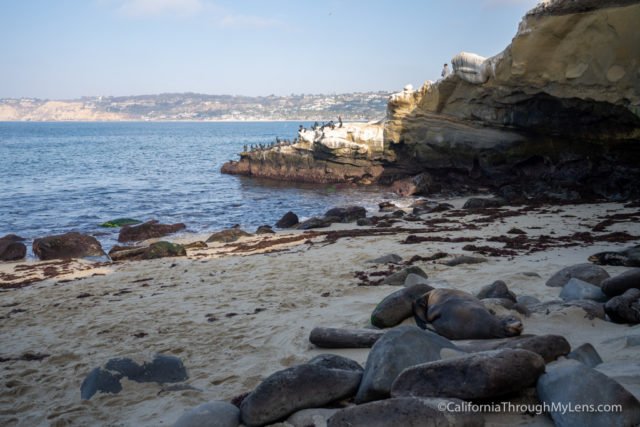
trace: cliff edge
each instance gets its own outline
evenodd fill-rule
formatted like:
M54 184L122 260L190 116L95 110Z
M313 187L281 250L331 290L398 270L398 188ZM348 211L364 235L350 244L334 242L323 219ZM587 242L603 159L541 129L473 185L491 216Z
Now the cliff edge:
M315 137L303 147L293 149L290 156L279 157L270 152L243 155L232 169L226 164L222 171L275 178L325 182L387 182L417 174L426 174L442 188L469 189L487 186L508 199L551 197L565 199L595 198L624 199L640 196L640 90L640 33L636 30L640 17L640 1L608 0L558 0L543 2L525 15L511 44L501 53L488 59L464 51L452 58L453 74L437 82L426 82L418 91L409 87L390 98L386 119L378 124L352 126L381 126L382 140L374 143L331 130Z

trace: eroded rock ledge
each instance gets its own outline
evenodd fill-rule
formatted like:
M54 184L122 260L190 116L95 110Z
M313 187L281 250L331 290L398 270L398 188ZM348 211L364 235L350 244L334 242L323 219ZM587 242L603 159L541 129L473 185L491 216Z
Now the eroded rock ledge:
M387 117L379 123L357 124L313 134L301 133L299 144L256 152L242 153L240 161L225 164L223 172L290 180L325 182L387 183L408 176L426 172L437 185L431 188L471 189L488 186L508 199L549 196L567 199L592 198L624 199L640 196L640 35L636 28L640 18L640 1L604 0L555 0L540 4L524 17L512 42L502 53L490 58L463 52L452 58L454 74L435 83L427 82L416 91L409 87L389 99Z

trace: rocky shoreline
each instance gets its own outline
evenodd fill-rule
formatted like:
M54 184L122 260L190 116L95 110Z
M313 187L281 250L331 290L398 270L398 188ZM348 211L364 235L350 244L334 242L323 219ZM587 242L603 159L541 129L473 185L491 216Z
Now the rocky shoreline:
M525 16L511 44L499 54L489 59L463 52L451 59L454 72L445 79L426 83L416 91L410 86L390 98L385 119L377 123L350 124L344 129L322 129L310 137L301 132L299 142L284 150L277 148L240 153L240 160L227 162L221 170L227 173L294 181L390 184L400 179L421 175L420 180L429 184L415 190L416 194L433 195L442 192L471 193L488 188L511 202L535 199L570 201L605 199L622 200L638 197L640 176L640 94L637 72L640 43L633 23L640 19L640 5L633 1L574 2L561 0L537 7Z

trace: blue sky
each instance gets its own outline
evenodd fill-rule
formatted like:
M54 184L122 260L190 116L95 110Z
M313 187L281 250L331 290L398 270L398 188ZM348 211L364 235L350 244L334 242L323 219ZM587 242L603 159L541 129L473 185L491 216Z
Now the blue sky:
M0 97L29 97L64 99L100 95L131 95L186 91L214 94L258 95L302 93L339 93L357 91L398 90L408 83L418 86L428 79L436 79L444 62L462 50L488 56L498 53L510 42L524 13L536 4L534 0L181 0L1 0L0 7Z

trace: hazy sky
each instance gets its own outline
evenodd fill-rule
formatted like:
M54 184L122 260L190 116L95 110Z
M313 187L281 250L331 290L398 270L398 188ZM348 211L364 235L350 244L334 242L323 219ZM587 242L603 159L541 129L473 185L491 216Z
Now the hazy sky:
M334 93L377 90L400 90L407 82L417 86L426 80L438 78L443 63L462 50L488 56L498 53L510 42L524 13L536 4L536 0L164 0L0 0L0 97L30 97L65 99L89 95L128 95L186 91L214 94L259 95L301 93Z

